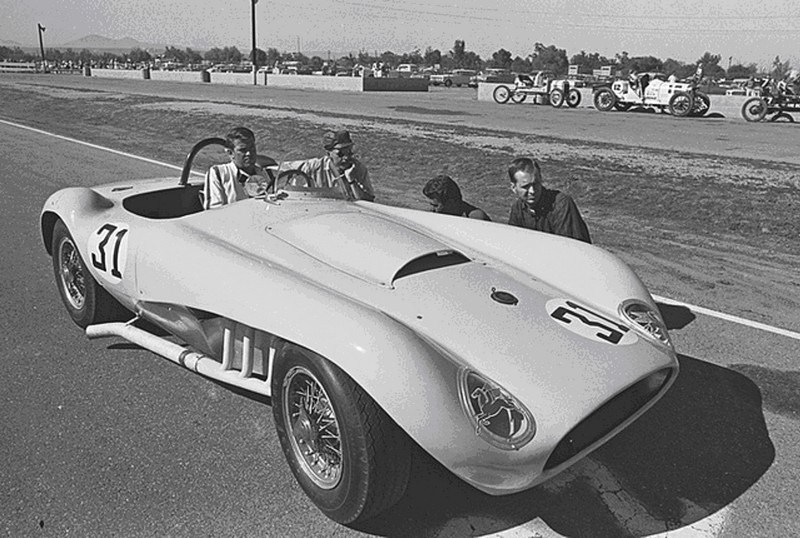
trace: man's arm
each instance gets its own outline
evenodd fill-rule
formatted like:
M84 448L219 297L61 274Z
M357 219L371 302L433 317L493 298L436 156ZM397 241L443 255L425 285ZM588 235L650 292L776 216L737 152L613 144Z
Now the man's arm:
M552 213L553 219L552 227L555 234L573 238L590 244L592 243L588 229L588 227L582 217L573 199L569 196L562 193L559 197Z
M213 166L206 172L204 183L204 209L209 209L221 207L227 202L226 196L220 175L217 166Z
M355 199L359 200L374 201L375 197L373 188L369 176L367 168L358 161L355 165L345 171L345 179L348 183Z

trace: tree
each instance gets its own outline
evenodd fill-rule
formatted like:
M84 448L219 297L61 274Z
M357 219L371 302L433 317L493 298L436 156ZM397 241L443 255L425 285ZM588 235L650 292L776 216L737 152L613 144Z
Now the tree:
M718 65L722 55L714 55L708 52L705 52L702 57L698 59L698 63L702 68L703 72L703 76L712 79L719 79L725 77L725 69Z
M552 45L546 46L538 41L534 46L534 50L529 57L532 69L538 71L551 71L556 74L563 75L567 73L569 63L565 49L559 49Z
M628 64L631 68L641 73L646 72L662 72L664 65L661 60L652 56L646 56L644 57L637 57L631 58Z
M465 40L456 40L453 48L450 53L452 59L455 67L459 68L464 67L465 55Z
M140 48L133 48L128 55L129 60L133 63L139 64L140 63L148 63L152 61L152 57L150 53Z
M729 79L740 79L749 78L755 76L758 71L757 64L750 64L746 66L739 64L735 64L730 66L726 73L726 77Z
M492 59L491 61L492 67L507 69L510 69L512 62L512 53L502 48L492 54Z
M429 46L427 47L423 58L424 62L427 66L434 66L442 64L442 55L439 49L433 49Z

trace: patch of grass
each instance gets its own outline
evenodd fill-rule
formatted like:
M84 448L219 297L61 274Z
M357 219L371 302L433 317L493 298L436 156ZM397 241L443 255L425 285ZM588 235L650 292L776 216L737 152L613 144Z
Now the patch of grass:
M724 237L765 250L796 253L800 239L800 192L791 182L800 182L800 170L796 166L743 159L731 159L650 149L638 151L635 163L630 148L610 144L566 141L531 135L520 135L456 126L438 129L430 124L378 119L353 131L357 152L369 169L381 203L427 209L420 190L426 180L442 172L455 177L467 200L483 208L497 221L505 221L513 199L505 169L519 147L532 148L546 144L565 146L541 158L546 184L573 194L592 229L602 229L605 240L622 245L627 241L618 234L636 234L648 228L662 231L667 237L699 238ZM260 151L277 159L295 159L321 155L321 135L328 127L303 118L302 111L275 109L270 117L263 116L264 107L241 107L238 116L217 113L201 104L190 111L160 107L170 99L125 95L106 100L101 92L94 98L70 98L23 91L8 85L0 85L0 101L11 104L1 112L5 118L57 133L180 165L193 144L203 138L222 135L234 125L245 125L256 131ZM340 114L327 117L328 123L364 123ZM200 168L221 156L210 154L197 161ZM404 136L397 134L399 127L409 132ZM480 142L491 137L492 143Z

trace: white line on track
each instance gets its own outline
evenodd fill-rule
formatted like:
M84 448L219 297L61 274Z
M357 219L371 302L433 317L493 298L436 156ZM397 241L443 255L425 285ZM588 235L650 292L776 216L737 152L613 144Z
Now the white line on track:
M182 171L182 167L160 161L155 160L129 153L98 145L72 138L45 131L24 125L0 119L0 123L59 139L122 156L145 162L151 164L167 167L178 171ZM204 175L201 173L193 170L191 173L195 175Z
M695 312L753 328L780 335L800 341L800 333L793 332L788 330L749 320L721 312L660 296L652 296L656 301L675 306L683 306ZM181 171L182 167L125 152L52 133L20 124L0 119L0 123L74 143L153 164L162 166ZM194 170L190 173L197 175L204 175Z

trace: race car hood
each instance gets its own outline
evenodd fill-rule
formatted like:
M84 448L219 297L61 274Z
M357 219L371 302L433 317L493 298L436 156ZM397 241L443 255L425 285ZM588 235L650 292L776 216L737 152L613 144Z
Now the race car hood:
M656 308L640 281L626 265L603 250L572 240L502 225L376 205L329 202L294 206L290 204L251 211L243 209L261 202L247 201L239 206L207 213L190 225L236 255L242 252L262 264L279 265L314 283L386 315L420 335L460 367L476 371L498 383L530 407L540 424L541 435L563 436L563 425L576 423L613 395L658 369L675 367L674 353L628 326L619 313L622 301L635 299ZM403 271L413 261L430 255L449 258L447 263L422 264L417 271ZM511 238L502 244L497 238L498 225ZM220 230L236 230L236 238L222 237Z

